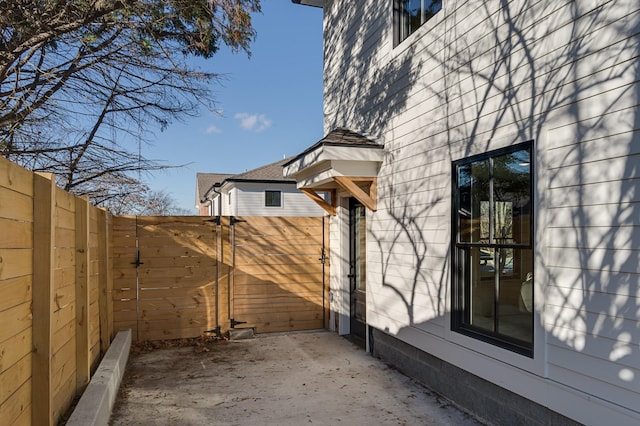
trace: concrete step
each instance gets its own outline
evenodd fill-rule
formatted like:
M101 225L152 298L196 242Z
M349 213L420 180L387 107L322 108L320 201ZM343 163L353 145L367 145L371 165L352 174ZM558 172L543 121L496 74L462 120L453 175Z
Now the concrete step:
M229 339L232 340L250 339L253 338L255 333L253 328L239 328L237 329L233 329L229 330Z

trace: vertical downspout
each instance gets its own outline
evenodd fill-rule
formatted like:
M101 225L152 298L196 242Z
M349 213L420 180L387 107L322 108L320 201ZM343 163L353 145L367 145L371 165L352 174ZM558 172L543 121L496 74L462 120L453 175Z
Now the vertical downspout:
M216 335L221 336L221 327L219 319L220 313L219 293L220 289L219 283L220 279L220 258L223 252L222 240L222 226L221 219L222 211L221 198L222 196L220 192L216 190L215 185L211 188L214 193L218 194L218 209L217 216L215 221L216 225L216 263L215 292L215 313Z
M325 301L326 293L325 295L326 277L326 273L325 266L326 262L325 243L326 245L325 238L325 215L322 218L322 239L321 258L320 258L322 265L322 301L323 323L323 327L326 327L328 325L326 315L326 308Z

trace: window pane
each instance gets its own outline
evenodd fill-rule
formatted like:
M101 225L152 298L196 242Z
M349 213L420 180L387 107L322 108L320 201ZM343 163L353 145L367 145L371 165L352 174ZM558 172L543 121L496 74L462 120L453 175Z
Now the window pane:
M406 23L407 32L405 37L414 32L422 23L421 18L422 13L421 8L421 0L405 0L404 3L404 19Z
M466 295L464 298L464 308L465 314L464 323L471 326L493 332L495 327L495 275L493 267L493 260L494 256L493 249L485 247L475 247L461 250L464 258L463 263L464 264L462 273L465 278L466 285L464 291Z
M489 160L483 160L459 166L457 179L458 185L458 210L459 242L488 242L489 234Z
M442 6L442 0L426 0L424 1L425 5L424 16L423 22L425 22L433 17L437 12L441 10Z
M399 0L400 13L399 22L400 26L399 31L399 40L402 41L419 28L423 24L434 16L442 7L442 0Z
M498 311L499 315L498 330L500 334L529 344L533 343L532 304L533 299L532 250L526 249L501 249L497 251L501 267L499 288L500 290Z
M531 210L530 150L522 150L494 158L493 162L494 224L494 235L497 243L508 243L529 244L531 240L530 230Z
M279 191L265 191L265 206L277 207L281 206L281 192Z

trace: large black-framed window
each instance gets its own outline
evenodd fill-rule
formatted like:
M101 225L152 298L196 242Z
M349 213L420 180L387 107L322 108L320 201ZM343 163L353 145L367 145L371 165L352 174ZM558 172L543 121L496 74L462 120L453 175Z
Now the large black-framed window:
M399 44L442 9L442 0L394 0L395 43L395 45Z
M453 162L453 307L452 326L453 330L531 357L533 353L533 165L532 153L533 141Z
M266 190L265 193L265 206L268 207L282 207L281 191L271 190Z

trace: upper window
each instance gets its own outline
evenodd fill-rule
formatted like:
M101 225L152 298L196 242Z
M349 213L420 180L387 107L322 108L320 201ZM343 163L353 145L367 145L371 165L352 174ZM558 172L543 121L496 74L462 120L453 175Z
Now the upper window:
M454 254L453 329L457 331L529 356L533 355L533 259L532 186L531 141L517 146L459 161L454 163Z
M442 0L395 0L396 4L396 45L404 40L421 26L435 15L442 7Z
M265 206L270 207L281 207L281 191L266 190L265 193Z

